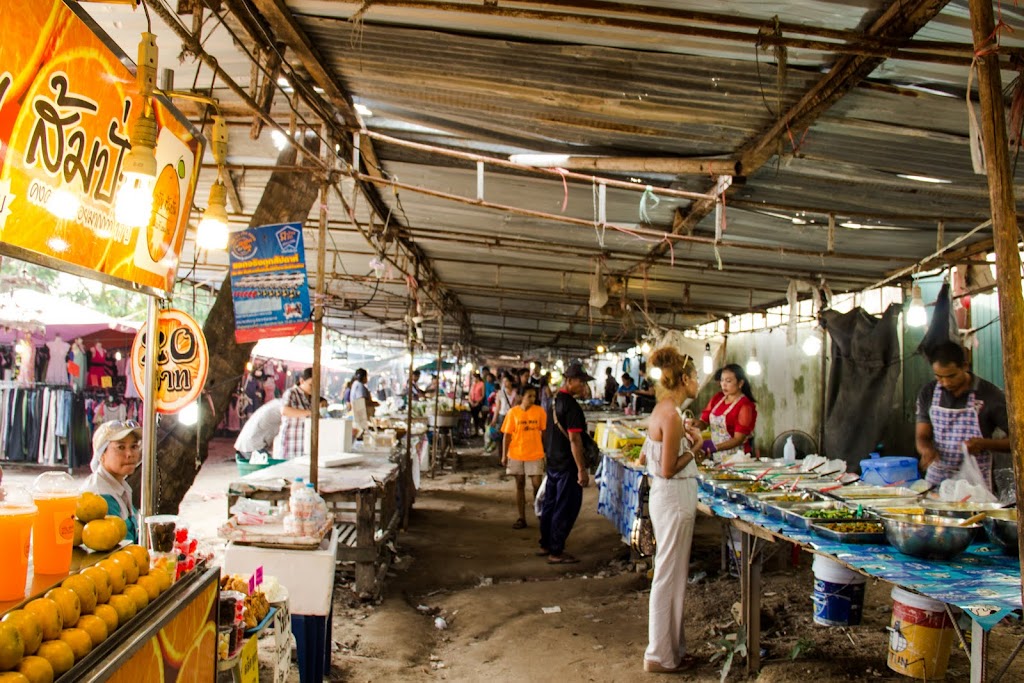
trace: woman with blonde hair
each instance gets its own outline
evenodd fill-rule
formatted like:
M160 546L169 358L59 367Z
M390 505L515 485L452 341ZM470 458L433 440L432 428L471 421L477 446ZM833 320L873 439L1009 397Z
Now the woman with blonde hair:
M679 412L680 406L688 399L696 398L699 388L696 367L692 358L671 347L661 347L651 354L648 364L661 372L657 390L657 402L651 414L647 436L641 451L641 461L645 463L651 481L649 507L656 543L653 580L649 602L649 643L644 656L644 670L653 673L676 673L692 667L696 660L685 652L684 603L697 501L697 459L702 457L702 434L694 427L685 426Z

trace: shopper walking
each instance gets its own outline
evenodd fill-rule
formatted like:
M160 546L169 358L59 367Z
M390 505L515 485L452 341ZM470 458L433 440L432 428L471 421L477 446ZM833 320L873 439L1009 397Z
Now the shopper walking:
M583 489L589 485L589 474L584 462L583 433L587 428L585 414L575 398L583 393L586 383L593 380L579 362L573 362L565 372L563 385L554 399L546 433L547 476L540 523L542 555L546 555L549 564L566 564L579 562L577 558L565 552L566 542L581 509Z

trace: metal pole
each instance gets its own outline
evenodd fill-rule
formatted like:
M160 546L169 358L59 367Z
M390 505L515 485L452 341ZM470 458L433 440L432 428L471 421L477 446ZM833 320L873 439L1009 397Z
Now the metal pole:
M443 330L443 324L444 318L442 314L439 319L439 333L437 351L436 368L438 384L435 394L434 408L433 410L434 438L432 446L433 455L431 466L431 473L433 476L437 461L440 444L440 428L438 425L439 401L441 390L442 352Z
M309 479L317 488L318 482L319 429L321 385L321 359L323 331L322 317L323 319L326 284L325 262L326 258L327 220L328 216L327 203L328 184L326 182L321 185L320 199L319 228L317 250L317 288L313 306L313 327L314 333L313 356L310 469Z
M1018 244L1020 237L1017 219L1004 111L1005 107L997 52L992 39L995 27L991 0L969 0L970 17L978 70L978 88L982 110L981 125L993 225L1003 358L1003 364L1010 443L1014 468L1018 511L1024 503L1024 381L1024 339L1020 333L1024 326L1024 300L1021 289L1021 263ZM1024 538L1024 518L1018 513L1018 539ZM1019 557L1024 557L1024 543L1019 550ZM1024 574L1022 574L1022 592L1024 592Z
M412 326L412 318L415 313L415 299L410 295L408 317L408 342L409 364L407 378L407 409L405 458L400 469L400 476L405 485L403 495L403 518L402 529L408 528L408 521L411 508L411 499L414 494L412 478L412 464L413 396L411 381L414 368L415 332Z
M143 412L142 461L141 490L140 495L141 511L143 519L156 513L156 498L158 493L156 483L156 400L157 354L159 343L158 319L160 311L159 300L155 297L150 297L147 311L145 356L144 361ZM140 540L147 548L149 541L144 536Z

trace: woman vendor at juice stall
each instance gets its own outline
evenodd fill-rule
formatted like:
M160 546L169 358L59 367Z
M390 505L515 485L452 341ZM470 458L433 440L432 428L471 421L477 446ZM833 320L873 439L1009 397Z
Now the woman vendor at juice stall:
M708 455L717 454L714 459L722 461L744 454L749 454L752 450L750 437L755 426L757 417L756 402L753 396L743 368L737 364L729 364L719 369L714 378L720 384L721 390L712 397L702 413L700 421L693 421L702 430L710 427L711 438L704 441L703 448Z
M127 528L126 539L133 543L138 542L138 512L132 504L132 489L125 480L141 464L141 447L142 429L136 422L128 420L101 423L93 436L93 456L90 466L93 473L87 481L83 489L102 496L108 502L108 515L115 515L124 520Z

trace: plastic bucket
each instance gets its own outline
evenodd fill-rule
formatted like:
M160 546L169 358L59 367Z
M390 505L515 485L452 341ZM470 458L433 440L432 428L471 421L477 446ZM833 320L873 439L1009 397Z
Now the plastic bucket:
M840 626L859 625L861 621L864 601L866 577L822 556L815 556L812 566L814 577L814 591L811 597L814 607L814 623L827 626Z
M891 594L894 601L889 641L888 660L889 668L901 674L924 680L940 679L945 676L954 633L944 603L894 587Z
M251 464L247 461L236 456L236 465L238 470L239 476L244 476L271 466L285 462L287 460L277 459L269 459L268 462L261 464Z

